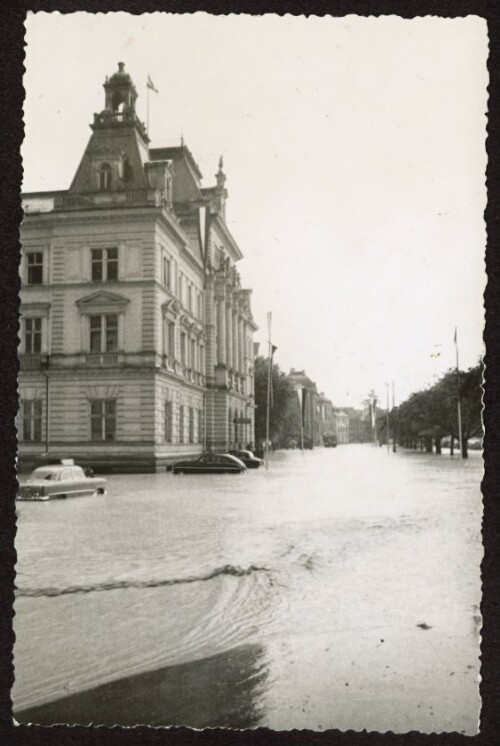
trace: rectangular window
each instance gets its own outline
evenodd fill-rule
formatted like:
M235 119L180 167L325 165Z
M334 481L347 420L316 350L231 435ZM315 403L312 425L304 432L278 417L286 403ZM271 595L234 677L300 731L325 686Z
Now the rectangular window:
M42 319L38 317L25 318L25 352L29 354L32 353L41 353L42 333Z
M194 410L191 406L189 409L189 441L190 443L194 443Z
M179 443L184 443L184 406L180 404L179 409Z
M202 297L201 293L197 293L197 312L198 318L202 319Z
M189 285L188 290L188 309L191 313L193 310L193 290L191 285Z
M170 290L171 288L171 263L168 257L164 256L163 259L163 279L162 277L164 287Z
M21 400L22 422L22 440L26 442L41 442L42 438L42 400Z
M97 315L89 317L90 323L90 351L95 353L104 352L114 352L118 350L118 314L108 314L106 315Z
M98 399L90 401L90 405L91 409L90 413L91 419L91 440L96 441L112 441L116 440L116 400L112 399Z
M167 344L168 354L171 358L175 359L175 323L170 321L167 324Z
M190 356L191 354L190 364L192 369L196 371L196 344L195 340L191 340L190 347L191 345L191 349Z
M171 270L172 274L171 279L171 288L172 292L176 295L178 294L178 282L177 263L176 261L172 259L172 263Z
M172 401L164 401L164 436L165 442L170 443L172 442Z
M181 363L186 366L186 334L182 331L180 336L181 348Z
M203 442L203 410L199 408L198 413L198 442L201 443Z
M32 285L43 284L43 252L30 252L26 254L27 268L27 284Z
M109 280L118 280L118 248L107 248L105 249L92 249L91 254L91 280L98 282Z

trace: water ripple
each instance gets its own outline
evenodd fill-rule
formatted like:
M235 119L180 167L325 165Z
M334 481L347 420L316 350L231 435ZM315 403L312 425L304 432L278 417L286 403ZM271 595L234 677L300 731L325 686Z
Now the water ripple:
M185 584L208 581L220 576L244 577L259 572L270 572L268 568L251 564L247 569L232 565L226 565L216 568L206 575L183 577L185 578L139 580L130 579L118 580L86 585L74 585L63 588L52 587L40 588L19 588L16 595L23 597L55 597L70 594L76 594L135 588L152 588Z

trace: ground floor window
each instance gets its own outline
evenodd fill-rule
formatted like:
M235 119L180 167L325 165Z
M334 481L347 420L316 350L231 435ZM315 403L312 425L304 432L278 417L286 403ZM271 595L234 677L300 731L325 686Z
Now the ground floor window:
M172 442L172 401L165 401L164 406L164 437L167 444Z
M112 441L116 440L116 400L112 399L98 399L90 401L91 433L91 440L100 441Z
M42 438L42 400L38 399L36 400L21 400L20 405L22 420L22 440L26 442L41 442Z
M199 408L198 413L198 442L201 443L203 442L203 410Z
M194 443L194 410L191 406L189 409L189 441L190 443Z
M179 411L179 441L180 443L184 443L184 406L180 404Z

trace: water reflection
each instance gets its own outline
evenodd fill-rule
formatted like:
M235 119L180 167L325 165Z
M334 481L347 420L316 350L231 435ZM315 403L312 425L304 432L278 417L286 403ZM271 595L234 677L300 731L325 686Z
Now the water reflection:
M154 726L188 726L196 728L221 727L240 729L256 727L263 721L262 701L268 675L268 669L263 647L258 644L246 644L204 659L168 667L120 679L81 693L71 695L50 703L15 713L18 722L48 725L59 723L132 726L142 723Z

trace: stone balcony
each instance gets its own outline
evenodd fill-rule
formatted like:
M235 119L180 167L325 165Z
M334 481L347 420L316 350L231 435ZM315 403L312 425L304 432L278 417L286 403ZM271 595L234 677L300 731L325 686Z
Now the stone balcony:
M76 195L66 194L54 197L54 209L59 210L75 210L99 207L106 208L115 206L140 205L147 205L160 206L164 204L164 197L160 190L152 189L141 189L137 190L129 190L94 192Z
M20 371L29 371L46 369L48 366L48 355L39 353L41 354L24 354L19 356L20 366Z

